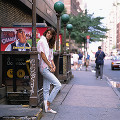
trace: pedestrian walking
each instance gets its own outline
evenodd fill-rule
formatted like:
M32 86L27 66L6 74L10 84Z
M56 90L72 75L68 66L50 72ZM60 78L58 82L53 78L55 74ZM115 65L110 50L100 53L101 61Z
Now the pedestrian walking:
M90 60L90 56L87 51L87 55L85 63L86 63L86 70L87 72L88 68Z
M80 51L78 55L79 56L78 61L78 70L82 70L82 61L83 55Z
M100 47L99 45L98 50L95 55L96 61L95 59L96 67L96 78L97 80L100 73L100 78L102 81L103 75L103 68L105 55L103 51L101 49L101 45Z
M38 54L39 64L40 71L43 76L43 92L44 102L45 112L57 113L57 112L51 109L50 106L50 105L53 101L59 91L61 87L61 84L54 74L54 73L56 69L56 67L53 60L53 48L55 43L55 39L56 33L54 29L52 28L48 28L43 34L38 42L37 47ZM55 85L54 86L54 87L49 95L50 85L51 84Z
M79 57L76 51L73 55L73 60L74 66L74 70L77 70L78 66L78 59Z

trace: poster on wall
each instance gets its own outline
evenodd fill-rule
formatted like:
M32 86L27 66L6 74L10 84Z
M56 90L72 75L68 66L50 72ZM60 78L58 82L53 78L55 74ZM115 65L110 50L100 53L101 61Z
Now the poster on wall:
M31 50L32 42L32 27L1 27L1 51L29 51ZM36 45L38 41L45 31L48 27L36 27Z
M59 51L61 52L62 39L62 34L59 34ZM55 41L54 52L56 51L56 43ZM57 40L57 35L56 38Z
M61 51L62 39L62 34L59 34L59 51Z

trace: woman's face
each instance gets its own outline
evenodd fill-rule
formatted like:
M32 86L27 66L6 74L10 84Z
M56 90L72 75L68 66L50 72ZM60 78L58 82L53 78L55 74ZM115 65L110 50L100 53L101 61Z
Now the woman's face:
M46 38L48 42L52 37L52 35L51 31L49 31L46 33Z

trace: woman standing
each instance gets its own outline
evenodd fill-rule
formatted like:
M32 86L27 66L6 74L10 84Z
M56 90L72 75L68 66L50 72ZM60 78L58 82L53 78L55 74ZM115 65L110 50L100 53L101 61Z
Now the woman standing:
M48 28L43 34L38 42L37 47L39 63L40 71L43 76L43 94L44 100L45 112L58 113L50 108L50 103L52 103L52 102L56 96L59 91L61 87L61 83L59 81L53 73L55 72L56 68L56 67L53 60L53 48L55 43L55 39L56 33L54 29L52 28ZM50 94L49 93L50 88L50 84L53 84L54 86L54 87Z

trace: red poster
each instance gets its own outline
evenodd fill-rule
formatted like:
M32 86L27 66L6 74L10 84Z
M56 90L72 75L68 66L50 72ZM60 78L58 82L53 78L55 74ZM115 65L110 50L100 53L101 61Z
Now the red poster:
M62 39L62 34L59 34L59 51L61 51Z
M6 27L2 27L1 30L1 51L29 51L31 49L32 43L32 27L8 27L10 28ZM45 31L48 27L37 27L36 30L36 45L38 41Z
M59 34L59 51L61 51L62 38L62 34ZM56 43L55 41L54 51L56 51ZM57 39L57 34L56 36L56 41Z

